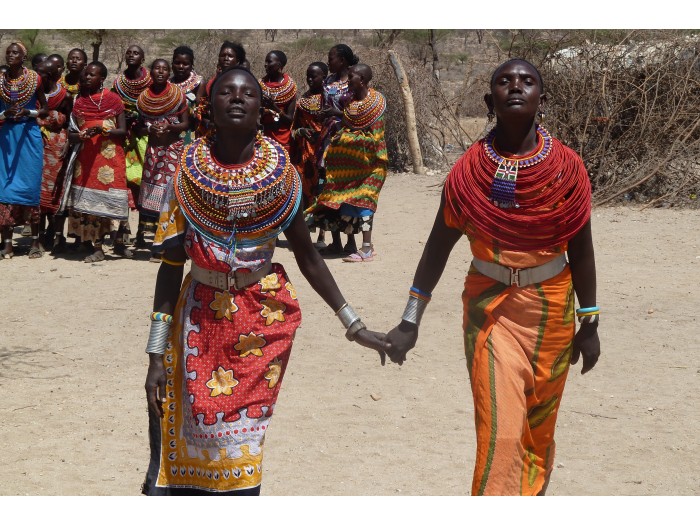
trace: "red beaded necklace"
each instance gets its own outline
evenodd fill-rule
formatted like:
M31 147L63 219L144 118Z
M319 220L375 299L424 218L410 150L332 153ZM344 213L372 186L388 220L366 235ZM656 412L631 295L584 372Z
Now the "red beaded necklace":
M196 89L202 81L203 77L199 75L194 71L192 71L187 79L181 82L174 82L172 78L171 78L170 82L180 88L182 92L186 94Z
M370 126L382 116L386 108L386 101L382 94L370 87L367 95L362 101L351 101L344 109L344 118L347 124L356 129L361 129Z
M282 81L278 82L265 81L261 79L259 82L263 91L263 94L273 100L277 105L284 106L297 96L297 86L293 79L286 73L284 73Z
M166 87L159 93L153 92L152 86L142 92L137 99L137 108L144 118L149 119L154 119L165 118L176 113L184 101L184 96L182 90L176 85L167 80Z
M591 204L591 187L584 164L578 155L555 139L550 137L551 143L547 149L538 144L537 154L518 160L525 161L519 168L514 194L517 206L502 207L494 202L493 183L499 164L484 139L471 146L453 167L445 183L446 206L459 223L461 228L469 234L488 242L494 241L503 248L524 251L552 249L570 240L589 219ZM538 162L528 162L536 157ZM544 150L548 150L546 155L541 154Z
M139 76L133 80L128 79L124 72L120 73L114 81L114 88L121 97L127 102L135 104L141 92L150 86L152 82L150 72L143 67L141 67L139 71Z

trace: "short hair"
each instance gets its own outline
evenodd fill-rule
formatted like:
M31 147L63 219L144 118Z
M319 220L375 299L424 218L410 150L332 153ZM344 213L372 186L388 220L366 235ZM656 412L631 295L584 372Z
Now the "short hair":
M544 84L543 79L540 72L536 66L529 61L525 59L519 58L511 58L502 63L496 67L492 74L490 81L489 86L492 86L495 80L497 72L506 65L513 62L521 62L526 64L530 66L535 72L540 85L540 89L544 94Z
M127 47L127 50L132 47L136 47L140 51L141 55L145 57L145 52L141 46L137 44L132 44Z
M60 63L61 67L65 67L65 61L63 57L59 54L55 53L50 55L47 57L47 61L51 59L56 60Z
M171 65L170 64L166 59L160 58L156 58L151 64L150 69L152 69L158 61L159 62L163 62L167 65L169 69L171 69Z
M183 45L180 46L176 47L173 52L173 59L178 55L185 55L190 57L192 64L194 64L194 52L189 46Z
M317 61L318 62L313 62L307 67L317 67L322 70L322 71L327 77L328 73L328 68L327 64L323 62Z
M37 53L35 54L34 54L31 60L32 66L35 66L42 62L48 58L48 55L45 53Z
M362 63L358 63L350 67L360 74L364 79L366 83L370 82L372 80L373 74L371 67L369 65Z
M101 62L99 61L92 61L86 65L85 69L90 66L94 65L98 67L100 70L101 74L106 80L108 73L107 67Z
M282 67L286 66L287 62L287 57L285 53L283 51L279 50L273 50L268 53L268 55L274 55L278 58L282 65Z
M337 53L344 59L349 66L355 65L359 62L359 58L354 54L351 48L347 45L342 43L334 46L330 49L335 49Z
M260 99L262 102L262 88L258 80L252 72L248 69L240 65L232 65L234 66L229 66L223 69L216 77L210 88L210 99L213 98L214 91L215 87L223 76L228 73L234 71L240 71L250 76L257 87L259 91Z
M243 62L246 58L246 54L245 50L241 44L225 40L221 46L219 53L225 49L231 49L235 52L237 60L239 64Z
M78 52L82 55L84 62L88 63L88 58L87 54L83 49L79 48L73 48L68 52L67 56L71 56L69 55L74 52Z

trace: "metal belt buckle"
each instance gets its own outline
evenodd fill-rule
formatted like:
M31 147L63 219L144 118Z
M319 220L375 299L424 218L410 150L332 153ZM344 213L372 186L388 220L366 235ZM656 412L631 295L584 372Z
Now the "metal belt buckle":
M516 287L520 287L520 280L519 276L520 268L509 268L510 270L510 286L515 285Z
M235 290L239 290L238 281L237 283L236 275L236 271L231 272L226 274L227 288L228 289L234 288Z

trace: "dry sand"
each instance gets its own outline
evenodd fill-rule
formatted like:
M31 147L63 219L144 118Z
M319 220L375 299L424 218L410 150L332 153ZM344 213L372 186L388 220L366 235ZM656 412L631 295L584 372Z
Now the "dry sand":
M0 495L138 495L148 461L147 418L143 385L148 363L144 352L157 265L149 263L143 250L136 261L113 258L91 265L67 258L31 260L21 254L0 262L2 324L0 328L0 421ZM700 369L699 334L700 214L696 211L599 207L593 214L601 321L602 356L595 370L581 377L579 363L571 373L559 416L556 466L549 489L552 495L700 495ZM278 248L276 259L284 264L298 291L304 314L267 440L262 495L468 495L475 443L472 405L461 339L461 289L470 258L465 238L456 247L424 318L418 344L403 367L380 367L376 354L346 341L341 326L302 277L288 249ZM388 178L376 217L375 243L380 255L373 263L351 265L334 258L327 261L343 292L372 329L387 331L400 319L414 270L438 205L440 176L397 175Z

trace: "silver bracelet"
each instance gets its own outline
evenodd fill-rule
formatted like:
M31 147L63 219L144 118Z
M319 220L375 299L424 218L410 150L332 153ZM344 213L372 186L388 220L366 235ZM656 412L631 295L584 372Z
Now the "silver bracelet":
M358 318L346 331L346 338L350 341L354 341L357 333L362 330L366 329L366 325Z
M342 324L343 324L344 328L349 329L355 322L360 320L359 316L352 308L349 304L345 303L336 313L336 316L340 319Z
M411 295L408 299L406 307L402 316L402 320L419 326L424 312L427 306L428 302Z
M29 110L29 115L27 115L31 118L37 118L38 116L38 111L36 110Z
M170 330L170 324L165 321L159 320L151 320L150 332L148 342L146 348L146 353L150 354L163 355L167 346Z
M5 115L5 111L3 110L4 111L0 112L0 121L2 121L6 119Z

